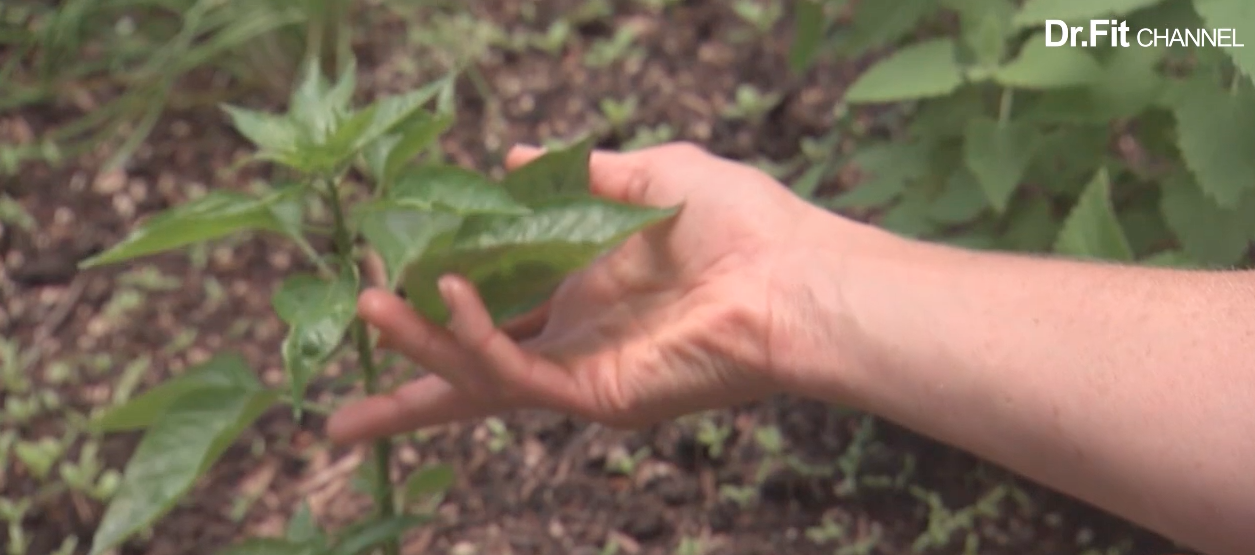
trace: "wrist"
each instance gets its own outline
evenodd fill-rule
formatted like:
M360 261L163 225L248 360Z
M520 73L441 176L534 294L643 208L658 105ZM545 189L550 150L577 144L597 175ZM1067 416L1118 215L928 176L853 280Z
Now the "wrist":
M773 270L772 289L776 293L768 342L773 376L787 393L866 409L878 367L885 363L881 348L885 331L874 323L884 321L870 313L877 310L909 310L895 302L894 284L907 284L913 261L937 254L932 246L815 208L795 241Z

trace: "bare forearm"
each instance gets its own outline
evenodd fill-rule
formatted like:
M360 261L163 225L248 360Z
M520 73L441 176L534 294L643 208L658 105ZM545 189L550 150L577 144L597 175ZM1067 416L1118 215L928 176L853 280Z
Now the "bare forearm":
M1247 553L1255 543L1255 471L1255 273L1181 272L999 255L905 243L900 251L836 261L844 273L836 303L846 312L839 332L854 339L846 345L849 371L829 386L868 410L999 463L1041 482L1216 555Z

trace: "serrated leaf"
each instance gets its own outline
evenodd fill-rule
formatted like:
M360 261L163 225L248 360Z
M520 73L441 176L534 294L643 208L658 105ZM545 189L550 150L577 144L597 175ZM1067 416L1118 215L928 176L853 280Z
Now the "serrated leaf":
M401 276L401 270L411 262L420 258L436 237L455 231L462 221L462 217L442 211L425 210L399 205L392 201L386 200L358 206L359 227L362 234L383 260L386 270L389 289L395 289Z
M789 64L792 71L800 73L809 68L815 59L823 40L827 24L824 12L824 7L820 0L800 0L795 7L795 30L789 53Z
M123 404L109 409L92 422L92 430L105 433L141 429L152 425L176 401L191 391L222 388L242 391L259 390L261 385L243 357L236 353L220 353L207 361L189 369L183 374L167 380Z
M1220 207L1189 179L1177 179L1164 183L1160 206L1165 220L1179 241L1184 252L1194 261L1210 266L1226 267L1238 264L1248 255L1251 244L1255 237L1255 192L1247 194L1237 208L1229 209Z
M1101 65L1082 48L1058 47L1049 47L1045 45L1044 34L1038 33L1031 36L1024 44L1018 56L1010 62L994 71L993 78L1000 84L1007 87L1030 89L1051 89L1086 86L1096 81L1103 71Z
M286 278L272 297L272 305L279 318L290 326L281 349L291 388L294 408L300 414L305 389L309 379L319 371L319 367L339 346L356 313L358 283L357 274L347 271L333 281L309 274L297 274Z
M446 463L441 463L427 466L416 470L406 479L404 487L404 504L408 505L429 497L440 496L450 488L456 479L456 472L452 466Z
M1134 260L1133 252L1115 213L1111 198L1111 187L1108 172L1104 169L1098 172L1083 193L1065 221L1055 244L1055 252L1075 257L1129 262Z
M642 208L590 197L556 199L535 206L533 213L525 215L470 215L446 248L432 250L406 268L402 281L409 300L420 313L435 321L445 321L447 310L440 298L436 286L437 279L444 274L459 274L477 285L485 303L496 320L514 314L542 301L569 273L582 267L632 234L673 215L677 209Z
M928 217L935 222L948 225L967 223L976 218L990 207L988 197L973 173L964 166L952 173L942 193L932 200L927 212Z
M277 397L273 391L251 391L215 388L194 390L181 397L148 429L124 471L117 490L110 502L93 538L91 555L99 555L118 546L130 536L167 513L235 440L241 432L274 403Z
M892 144L876 144L865 147L853 155L848 162L865 178L850 190L822 203L826 207L834 209L851 208L878 208L890 204L905 191L909 183L928 174L929 170L929 150L926 144L915 143L896 143Z
M525 165L508 173L501 184L505 190L517 201L526 205L530 205L560 196L586 196L589 190L589 162L593 146L592 139L586 139L564 149L549 151Z
M1142 8L1157 4L1163 0L1027 0L1014 19L1017 25L1026 27L1041 24L1050 19L1066 20L1081 20L1102 19L1106 16L1124 16Z
M300 214L275 209L290 199L291 191L282 191L259 198L236 192L219 190L154 216L120 242L104 252L81 263L80 268L91 268L176 249L246 231L264 231L280 233L292 233L295 225L299 225Z
M1001 123L990 118L972 119L968 124L965 131L964 158L966 165L974 175L995 210L1000 213L1005 212L1013 195L1033 158L1040 140L1040 136L1035 126L1016 122Z
M1006 230L1000 238L1006 249L1023 252L1044 252L1050 250L1059 233L1060 225L1053 214L1049 201L1043 197L1036 197L1026 202L1014 204L1005 219L1009 222Z
M1243 39L1250 38L1250 33L1255 32L1255 4L1247 0L1194 0L1192 4L1209 29L1231 29L1227 44L1223 48L1230 56L1236 65L1250 78L1255 78L1255 48L1247 47Z
M431 114L420 112L417 117L413 117L396 130L397 141L392 144L385 159L382 169L382 179L386 182L391 182L414 157L431 146L445 132L451 127L454 122L453 116L449 114Z
M925 18L937 12L937 3L933 0L897 0L892 2L876 1L861 1L855 3L848 28L841 30L837 35L836 46L839 53L849 57L861 55L872 49L894 45L914 31Z
M456 166L440 164L428 164L409 169L398 177L388 194L388 198L400 204L428 209L436 209L462 215L479 214L524 214L531 212L529 208L515 201L507 187L494 183L481 174ZM583 177L577 176L569 178L573 181L584 179L586 190L587 172L585 168ZM539 168L532 177L540 181ZM573 167L567 167L568 171L579 172ZM568 178L556 177L555 182Z
M1235 208L1247 192L1255 188L1255 111L1255 93L1245 88L1236 94L1232 94L1209 82L1196 80L1183 87L1173 110L1177 124L1178 143L1183 159L1204 191L1223 208Z
M955 56L955 44L953 38L927 40L902 48L876 64L861 75L846 92L845 101L851 103L884 103L944 96L955 92L963 84L963 72Z
M300 127L287 116L267 113L230 105L223 105L222 108L228 115L234 128L248 140L261 150L285 154L294 153L302 143Z
M402 515L367 522L363 525L354 526L339 538L334 547L328 551L326 555L358 555L371 548L400 537L413 527L433 521L432 517L412 515Z

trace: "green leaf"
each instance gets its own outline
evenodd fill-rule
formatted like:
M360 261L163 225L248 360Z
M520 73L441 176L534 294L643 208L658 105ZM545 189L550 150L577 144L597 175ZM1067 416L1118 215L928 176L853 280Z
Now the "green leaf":
M283 539L267 538L250 538L237 544L215 552L215 555L318 555L317 547L312 545Z
M404 483L404 505L410 505L426 497L440 496L452 486L456 479L456 472L452 466L446 463L440 463L418 469L411 473Z
M593 146L593 139L586 139L567 148L547 152L527 164L508 173L501 184L516 201L530 206L559 196L586 196L589 190L589 162Z
M929 207L929 200L923 192L917 189L908 192L897 204L885 212L879 223L881 227L895 233L909 237L920 238L928 237L938 232L938 226L928 217Z
M494 183L480 174L457 166L438 164L429 164L410 169L397 178L388 195L393 201L404 205L450 212L461 215L480 214L525 214L530 212L529 208L515 201L506 187ZM587 167L584 161L586 183Z
M433 518L426 516L404 515L369 521L362 525L355 526L346 532L337 542L327 555L358 555L373 547L380 545L388 541L398 538L413 527L430 522Z
M838 32L836 48L840 54L851 57L862 55L873 49L895 45L914 31L925 18L937 12L937 4L935 0L896 0L891 2L881 1L861 1L854 4L853 13L849 20L848 27Z
M96 531L90 555L99 555L117 546L130 536L166 514L235 440L241 432L274 403L277 396L273 391L218 389L194 390L179 398L147 431L127 465L118 487Z
M1157 4L1163 0L1027 0L1015 18L1016 25L1025 27L1039 25L1050 19L1074 21L1107 18L1104 16L1124 16L1142 8Z
M962 69L955 57L955 44L952 38L928 40L904 47L873 66L856 80L846 92L845 101L851 103L884 103L943 96L950 94L957 90L963 83Z
M947 181L943 192L932 201L928 209L928 217L938 223L950 225L970 222L990 207L989 201L981 185L971 171L964 167L953 172Z
M1232 29L1226 42L1231 44L1223 47L1234 62L1248 78L1255 78L1255 49L1248 45L1255 32L1255 5L1248 0L1194 0L1193 4L1197 13L1211 30L1220 29ZM1233 32L1237 34L1235 39Z
M301 128L288 116L267 113L230 105L223 105L222 109L227 113L235 129L248 140L264 152L287 154L296 152L302 143Z
M1035 126L1016 122L1001 123L990 118L970 120L966 128L964 148L964 157L966 165L975 176L994 209L1000 213L1005 212L1012 196L1019 185L1040 143L1040 136Z
M1184 160L1202 188L1222 208L1235 208L1246 193L1255 188L1255 114L1255 93L1245 88L1237 94L1231 94L1205 80L1194 80L1183 87L1173 110L1177 124L1178 144Z
M1130 262L1134 257L1131 247L1115 214L1110 195L1111 186L1107 171L1103 168L1095 176L1083 193L1065 221L1055 244L1056 253L1077 257Z
M854 208L878 208L890 204L905 191L909 183L928 174L929 170L929 151L928 146L920 143L894 143L890 144L874 144L863 148L852 156L849 162L862 175L866 177L850 190L822 203L831 209Z
M407 267L401 281L410 301L419 312L436 321L445 321L447 310L440 298L436 285L438 278L446 274L461 275L477 285L487 307L497 320L515 314L543 301L569 273L586 265L599 255L638 231L673 215L678 209L642 208L590 197L557 199L536 206L533 213L525 215L474 215L469 217L445 248L433 250Z
M176 249L246 231L265 231L291 234L294 226L291 212L275 211L291 192L283 191L259 198L232 191L212 191L204 196L154 216L118 244L106 251L81 263L80 268L91 268Z
M454 119L452 115L446 114L430 114L421 111L417 116L410 119L397 130L398 139L389 150L382 169L383 180L390 183L410 161L421 152L429 147L454 124Z
M809 68L815 59L823 40L827 24L823 3L819 0L800 0L795 7L795 31L789 54L789 64L792 71L800 73Z
M359 131L355 130L339 140L350 138L354 153L385 134L391 133L402 124L413 120L414 116L421 111L423 106L436 97L446 85L443 79L410 92L386 97L369 106L358 114L369 114L367 122Z
M114 432L141 429L150 426L164 414L168 407L189 392L205 389L225 389L245 391L259 390L261 385L243 357L236 353L221 353L202 363L189 369L183 374L168 380L121 405L111 408L92 422L92 430L99 432Z
M324 541L323 533L314 519L307 501L303 501L288 523L285 530L285 539L294 543L306 545Z
M297 274L286 279L272 297L272 305L280 319L290 326L282 347L282 354L291 386L294 408L299 415L306 386L310 378L319 371L318 367L338 348L356 313L358 282L356 273L347 272L332 281L310 274Z
M421 257L435 238L456 230L462 221L461 217L447 212L417 209L399 205L392 201L385 200L358 206L357 210L361 233L383 260L387 276L389 289L395 289L403 269L411 262Z
M1237 209L1228 209L1220 207L1190 180L1186 178L1165 181L1161 201L1161 210L1166 221L1179 241L1183 250L1193 261L1210 266L1227 267L1239 264L1247 257L1252 242L1255 238L1255 194L1247 194Z
M1171 250L1158 253L1140 260L1140 264L1148 266L1164 267L1182 269L1198 269L1198 263L1190 258L1192 257L1181 251Z
M1102 73L1102 66L1082 48L1058 47L1049 47L1045 45L1045 36L1042 32L1031 36L1023 46L1019 54L1014 60L995 71L993 77L1000 84L1007 87L1030 89L1052 89L1084 86L1093 83Z
M962 30L963 42L973 53L978 64L988 67L996 67L1001 63L1006 53L1007 38L1013 29L1011 21L1015 13L1016 6L1008 0L944 0L942 4L958 13Z
M356 62L350 58L334 88L330 84L322 73L319 61L313 58L306 63L302 80L294 91L290 102L289 111L290 117L304 132L312 144L321 144L334 134L343 119L351 112L350 103L356 84L355 80Z
M1007 249L1016 251L1037 253L1050 251L1058 235L1060 226L1053 213L1049 201L1044 197L1037 197L1022 203L1015 203L1005 219L1010 223L1000 239Z

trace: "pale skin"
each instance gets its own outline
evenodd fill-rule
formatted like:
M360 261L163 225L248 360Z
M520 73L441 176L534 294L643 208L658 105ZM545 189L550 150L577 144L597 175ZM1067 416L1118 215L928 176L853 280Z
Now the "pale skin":
M713 156L692 145L668 145L630 154L596 152L590 163L593 193L630 204L683 207L674 219L641 233L566 281L545 306L526 317L495 328L472 285L456 276L442 278L441 289L454 317L447 327L424 320L392 293L373 289L361 295L358 312L380 333L381 347L401 353L432 373L389 393L349 404L332 416L327 430L334 441L349 443L524 408L548 409L617 427L637 428L698 411L722 408L783 393L859 408L955 446L1212 555L1247 555L1255 545L1255 327L1255 271L1180 271L971 251L906 239L811 206L757 169ZM507 165L518 166L540 154L534 148L512 150Z

